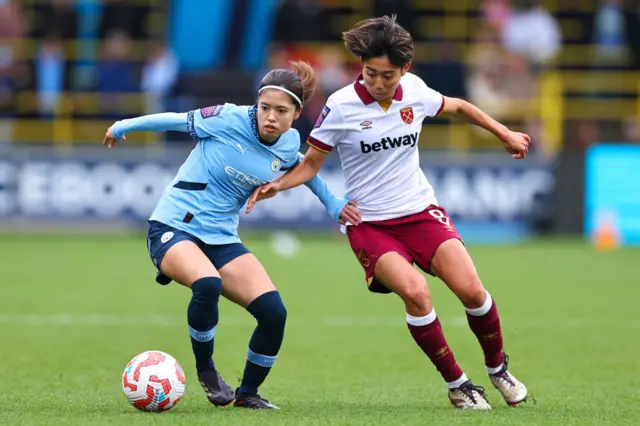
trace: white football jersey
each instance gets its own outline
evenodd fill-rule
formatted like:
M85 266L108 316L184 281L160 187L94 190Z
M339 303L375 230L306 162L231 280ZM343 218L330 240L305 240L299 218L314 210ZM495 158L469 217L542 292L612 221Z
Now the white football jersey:
M427 86L422 79L412 73L406 73L401 79L390 106L387 110L371 96L363 84L361 74L354 84L344 87L330 96L309 137L308 143L318 150L330 152L337 147L346 183L347 197L357 202L364 221L386 220L405 216L420 212L432 204L438 205L433 188L420 168L418 143L424 117L436 117L444 107L444 99L441 94Z

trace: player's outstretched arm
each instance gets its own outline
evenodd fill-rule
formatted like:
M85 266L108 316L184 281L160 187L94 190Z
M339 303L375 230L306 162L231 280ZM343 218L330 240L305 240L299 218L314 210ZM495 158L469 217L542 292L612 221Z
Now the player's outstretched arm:
M301 185L308 181L317 175L325 160L327 155L312 147L308 149L306 154L300 163L293 169L275 181L268 183L257 188L253 192L247 204L246 213L249 214L256 202L264 199L271 198L279 192Z
M502 142L505 149L516 159L524 159L528 153L528 149L530 141L530 137L523 133L511 131L505 126L492 118L477 107L467 101L457 98L443 97L444 104L441 113L478 126L483 128L494 134Z
M304 183L318 198L323 204L333 219L342 224L348 222L354 225L361 224L361 215L356 203L345 198L336 197L330 190L322 178L318 174L308 181Z
M118 121L111 126L106 133L103 142L108 148L112 148L118 140L126 140L125 134L132 131L156 131L160 132L167 131L173 131L188 132L188 113L159 113Z

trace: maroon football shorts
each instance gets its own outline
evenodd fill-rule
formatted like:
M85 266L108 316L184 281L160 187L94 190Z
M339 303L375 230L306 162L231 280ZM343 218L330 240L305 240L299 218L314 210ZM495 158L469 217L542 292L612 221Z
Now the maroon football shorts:
M453 238L462 240L445 209L431 204L427 209L421 212L404 217L381 221L362 222L359 226L347 226L347 233L352 249L365 271L366 278L370 291L378 293L388 293L392 292L374 278L374 271L377 260L384 254L390 252L397 252L412 264L416 264L424 271L432 276L431 261L438 247L444 242Z

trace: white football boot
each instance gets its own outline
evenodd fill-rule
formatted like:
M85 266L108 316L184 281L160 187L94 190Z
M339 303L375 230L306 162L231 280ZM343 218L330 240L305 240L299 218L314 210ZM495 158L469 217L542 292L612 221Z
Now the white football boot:
M524 384L519 381L507 370L509 359L505 352L503 364L501 370L494 374L489 374L490 381L494 386L503 396L507 404L511 406L515 406L524 401L526 401L528 393L527 389Z
M460 386L449 390L448 396L451 403L455 408L466 409L490 410L491 408L486 397L484 388L480 386L475 386L471 381L467 381Z

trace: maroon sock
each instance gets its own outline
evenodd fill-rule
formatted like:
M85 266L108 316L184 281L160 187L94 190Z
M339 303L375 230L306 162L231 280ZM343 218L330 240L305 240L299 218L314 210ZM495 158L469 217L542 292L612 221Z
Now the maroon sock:
M452 351L448 345L438 318L434 316L436 320L424 325L414 325L408 322L408 328L417 344L430 359L442 376L445 381L449 383L457 380L464 374L456 361ZM424 321L413 321L419 323ZM415 318L421 320L424 318ZM432 314L436 314L433 310Z
M467 317L469 326L478 339L484 353L485 359L485 365L490 368L495 368L500 366L503 361L503 342L501 330L499 314L495 303L487 292L487 300L484 306L476 309L467 309ZM489 303L491 308L486 310Z

